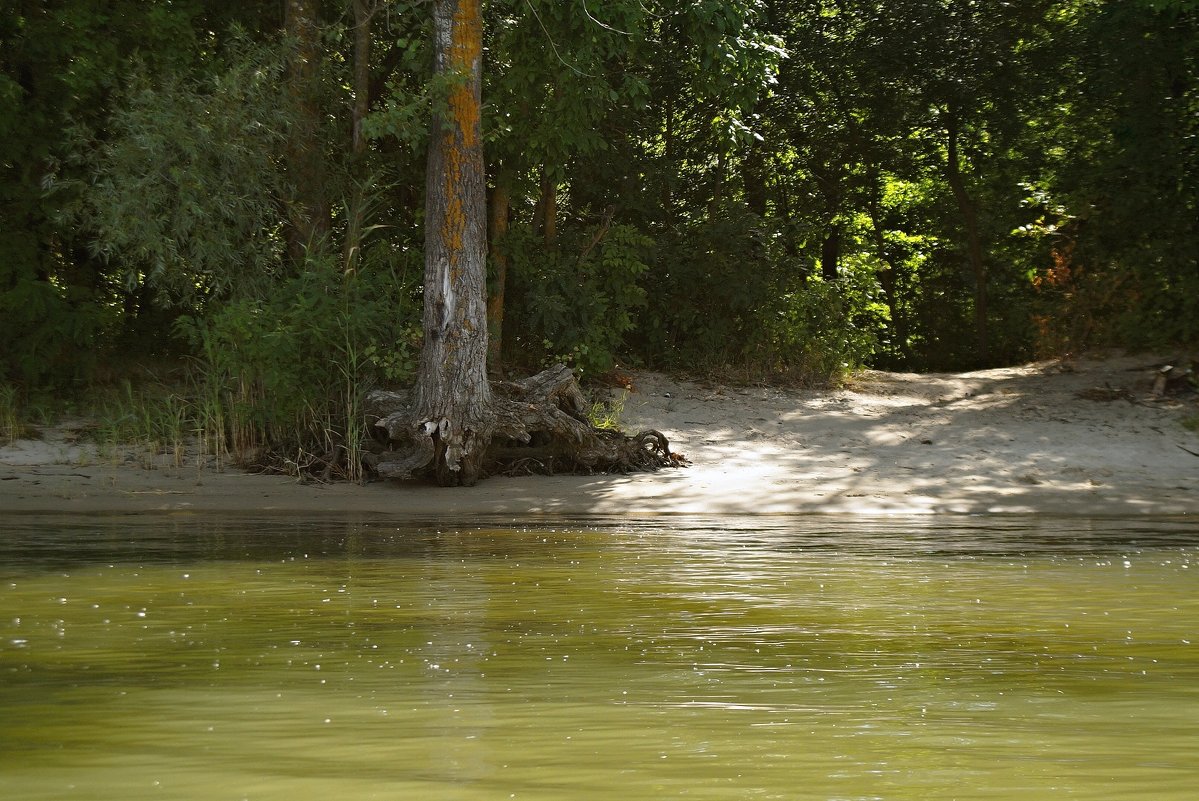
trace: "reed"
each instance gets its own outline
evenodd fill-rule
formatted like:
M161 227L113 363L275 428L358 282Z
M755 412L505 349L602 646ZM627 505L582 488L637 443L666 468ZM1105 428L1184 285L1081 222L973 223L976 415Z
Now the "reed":
M94 414L96 421L93 436L102 455L112 460L135 459L144 467L153 469L164 464L180 468L184 464L194 428L192 402L176 388L158 383L138 387L128 379L123 379L116 387L98 397Z

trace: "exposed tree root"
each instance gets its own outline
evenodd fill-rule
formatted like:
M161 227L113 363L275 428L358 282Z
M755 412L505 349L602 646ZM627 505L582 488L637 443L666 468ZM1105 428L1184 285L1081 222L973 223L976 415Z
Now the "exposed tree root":
M486 443L481 474L627 473L687 465L685 458L670 451L668 439L658 431L643 431L632 437L616 431L595 429L586 419L587 404L569 368L558 365L522 381L493 383L492 399L485 431L476 432L477 440ZM404 394L379 392L368 397L368 405L378 418L373 427L377 445L368 465L380 478L407 478L424 476L433 464L437 446L436 434L414 416L412 399Z

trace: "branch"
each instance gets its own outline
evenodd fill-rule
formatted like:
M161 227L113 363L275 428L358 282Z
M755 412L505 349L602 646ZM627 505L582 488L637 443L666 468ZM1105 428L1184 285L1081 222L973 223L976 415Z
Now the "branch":
M615 211L615 205L608 206L603 215L600 226L590 243L586 247L579 256L578 260L581 264L590 253L603 239L609 231Z

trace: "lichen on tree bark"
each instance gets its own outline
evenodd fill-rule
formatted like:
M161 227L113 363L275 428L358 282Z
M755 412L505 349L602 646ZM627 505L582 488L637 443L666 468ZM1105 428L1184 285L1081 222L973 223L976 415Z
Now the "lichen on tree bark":
M486 254L486 212L484 166L480 132L480 104L482 24L478 0L436 0L433 11L437 72L452 79L444 112L435 116L431 128L426 200L424 345L421 354L415 425L432 446L432 457L439 484L473 484L491 433L491 394L486 373L487 332L485 306Z
M538 433L538 451L518 451L517 458L542 459L575 470L644 469L681 463L660 433L652 432L632 438L595 431L585 419L583 398L570 370L559 365L522 382L501 382L495 395L487 375L486 254L487 220L484 163L480 128L482 28L479 0L435 0L433 9L436 68L450 87L444 111L433 118L426 177L424 338L415 394L413 398L390 396L376 408L378 429L388 446L375 457L375 470L380 476L400 478L430 472L441 485L473 485L482 474L493 438L506 449L526 447Z

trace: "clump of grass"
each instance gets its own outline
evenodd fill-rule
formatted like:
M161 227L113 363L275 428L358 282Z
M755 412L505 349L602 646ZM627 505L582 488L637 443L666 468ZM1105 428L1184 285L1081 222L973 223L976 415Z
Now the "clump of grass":
M113 456L123 447L131 448L145 467L157 467L158 456L167 455L172 466L181 467L184 462L188 443L195 429L191 403L177 392L163 385L154 385L137 388L127 378L114 390L101 399L96 411L97 423L94 433L97 444Z
M1199 414L1198 414L1182 419L1181 423L1183 427L1193 432L1199 433Z
M587 413L588 419L593 428L604 430L619 430L621 420L629 393L625 391L618 396L605 400L594 401Z
M0 385L0 441L7 445L22 437L25 431L25 426L23 422L18 395L16 387L8 385Z

